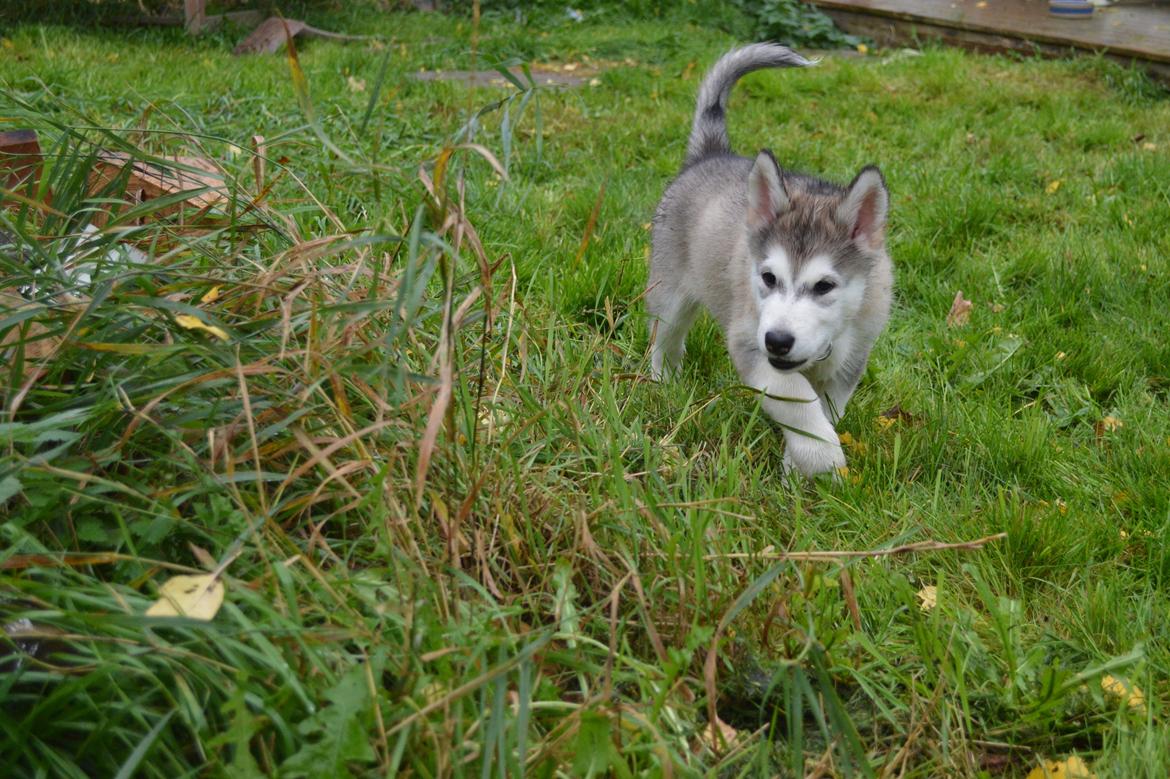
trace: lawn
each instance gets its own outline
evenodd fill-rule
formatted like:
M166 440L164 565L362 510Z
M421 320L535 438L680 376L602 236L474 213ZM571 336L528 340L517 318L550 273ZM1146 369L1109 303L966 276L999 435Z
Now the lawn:
M711 3L587 5L577 22L557 3L425 15L366 0L284 9L325 29L376 35L366 42L297 41L296 55L231 56L239 29L189 39L176 30L103 28L82 11L53 25L14 16L0 37L0 128L38 130L52 204L27 191L0 213L0 349L0 763L13 776L801 776L1023 777L1046 761L1080 757L1099 778L1170 776L1170 331L1170 99L1138 72L1094 58L1056 61L980 56L939 48L829 52L815 69L750 75L736 89L728 116L736 150L772 149L780 163L846 183L863 164L879 163L889 184L897 301L840 429L850 466L843 480L802 484L781 474L782 439L731 369L717 327L704 317L690 334L684 371L666 383L649 382L646 317L640 302L652 209L682 160L697 84L706 66L754 31L741 12ZM99 147L145 157L201 155L223 167L229 197L215 214L165 215L162 200L135 206L85 185ZM171 575L220 572L227 596L211 620L144 616ZM412 78L418 70L488 68L523 63L535 77L478 87ZM965 322L946 319L957 291L974 304ZM546 71L581 75L577 88L543 86Z

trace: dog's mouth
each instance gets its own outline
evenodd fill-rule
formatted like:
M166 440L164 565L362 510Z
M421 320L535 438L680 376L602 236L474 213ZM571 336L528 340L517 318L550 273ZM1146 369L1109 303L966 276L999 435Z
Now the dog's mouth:
M796 369L808 362L805 360L789 361L774 357L769 357L768 360L769 364L774 368L781 371L791 371Z
M769 364L774 368L781 371L791 371L796 370L810 362L809 360L798 360L792 361L786 360L776 357L768 357ZM831 341L827 346L823 354L811 362L821 362L827 359L832 354L833 348Z

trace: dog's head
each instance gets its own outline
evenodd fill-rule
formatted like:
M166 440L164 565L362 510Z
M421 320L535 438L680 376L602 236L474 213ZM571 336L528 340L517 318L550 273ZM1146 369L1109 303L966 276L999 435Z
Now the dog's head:
M882 175L876 167L864 167L848 187L843 188L814 179L781 171L770 151L760 152L748 178L748 205L746 224L752 257L753 286L760 314L757 330L757 344L777 371L800 371L829 356L837 336L843 332L863 306L870 270L884 254L888 194Z

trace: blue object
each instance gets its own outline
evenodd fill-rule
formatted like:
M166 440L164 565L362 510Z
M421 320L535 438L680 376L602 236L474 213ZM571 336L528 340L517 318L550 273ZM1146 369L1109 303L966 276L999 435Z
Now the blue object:
M1049 0L1049 14L1060 18L1077 19L1082 19L1091 18L1094 13L1094 6L1086 0Z

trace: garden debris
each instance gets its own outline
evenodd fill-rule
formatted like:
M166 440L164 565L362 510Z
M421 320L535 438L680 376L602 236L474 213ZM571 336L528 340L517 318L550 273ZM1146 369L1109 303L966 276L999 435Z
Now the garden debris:
M1026 779L1097 779L1096 774L1092 772L1084 761L1080 757L1073 756L1061 761L1047 761L1042 765L1035 768L1027 775Z
M1114 432L1124 426L1123 420L1111 415L1108 415L1094 423L1094 431L1096 439L1101 439L1108 433Z
M47 327L32 319L25 325L18 325L10 328L0 335L0 359L6 366L12 364L16 358L18 345L23 342L23 368L19 380L24 381L33 370L40 371L31 363L43 361L51 355L60 343L60 338L49 335ZM0 316L7 318L21 314L25 308L40 308L27 301L12 289L0 289Z
M190 193L180 201L151 212L154 217L182 212L185 204L203 210L210 209L226 200L227 194L224 182L224 175L214 163L201 157L179 156L162 158L167 165L144 161L122 152L101 152L90 183L91 190L97 191L114 181L122 174L125 167L130 166L125 192L135 205L151 200Z
M716 715L700 733L696 747L696 751L704 747L717 754L721 754L728 748L734 745L738 735L737 730L725 722Z
M175 576L166 581L159 590L160 598L146 610L145 615L152 617L177 617L181 616L204 621L210 621L218 611L224 600L225 590L223 582L214 574L190 576L184 575Z
M36 132L31 130L0 131L0 181L5 189L21 194L31 185L35 189L40 179L43 157ZM6 203L14 203L17 201L5 197Z
M896 403L888 409L882 412L878 418L879 424L883 427L888 427L895 422L900 421L906 424L915 424L918 420L915 415L903 409L900 404Z
M973 302L965 299L960 289L956 294L949 312L946 317L946 322L949 327L960 327L966 324L969 318L973 306Z
M284 46L289 40L300 35L307 37L316 37L344 41L370 40L374 36L364 36L340 34L315 28L300 20L277 17L268 17L253 32L233 49L233 54L240 55L263 53L274 53Z
M1130 709L1137 713L1144 713L1145 707L1145 697L1143 692L1137 687L1126 681L1110 675L1104 675L1100 681L1103 692L1109 697L1123 703Z
M194 315L182 314L175 316L175 322L185 329L192 329L204 331L224 341L230 340L228 334L222 329L216 326L207 324Z
M920 603L920 610L924 612L932 610L937 604L937 587L934 585L926 585L916 593Z

